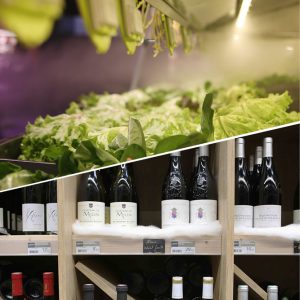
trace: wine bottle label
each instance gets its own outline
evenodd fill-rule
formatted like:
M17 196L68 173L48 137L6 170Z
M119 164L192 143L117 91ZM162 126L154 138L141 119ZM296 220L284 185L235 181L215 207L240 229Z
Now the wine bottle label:
M57 207L57 203L47 203L46 206L46 218L47 216L46 223L46 227L48 232L57 232L58 230L58 220Z
M132 202L112 202L110 205L110 223L116 225L131 227L137 226L137 204Z
M44 204L28 203L24 204L22 204L22 215L23 227L23 231L27 232L44 231L45 227L44 206Z
M188 224L189 222L189 201L187 200L176 199L172 199L170 200L163 200L162 203L162 228L164 228L170 226Z
M238 227L253 227L253 206L247 205L235 205L235 212L234 216L235 226Z
M17 227L16 226L16 214L12 213L11 216L12 228L10 228L14 231L16 231Z
M22 216L21 215L17 215L17 231L21 232L22 230L23 232L22 225Z
M78 202L78 218L80 222L87 223L97 223L104 224L105 220L105 206L103 202L91 201L80 201L82 202Z
M293 213L293 223L296 224L300 224L300 209L296 210L294 210ZM1 228L1 224L0 226Z
M3 208L0 208L0 228L3 228L4 226L4 213Z
M10 230L11 228L11 216L10 211L7 211L7 229Z
M201 200L192 200L190 203L190 222L192 223L203 224L211 222L217 220L217 200L210 200L205 199Z
M106 206L105 207L105 224L109 224L110 222L110 207Z
M263 228L268 227L281 227L281 205L260 205L254 207L254 227L259 227Z

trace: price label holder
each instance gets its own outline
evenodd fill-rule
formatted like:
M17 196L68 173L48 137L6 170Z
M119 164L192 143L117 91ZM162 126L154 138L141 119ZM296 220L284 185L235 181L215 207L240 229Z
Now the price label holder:
M192 255L196 253L195 248L195 241L171 241L171 254L179 254L184 255L184 254L188 255Z
M28 242L28 248L27 246L28 251L28 255L52 255L51 242Z
M154 254L165 254L165 240L163 239L144 239L143 242L143 253L145 254L149 253Z
M79 255L96 255L100 254L100 242L98 241L76 241L76 254Z
M294 241L294 254L300 254L300 240L298 241Z
M251 255L256 253L256 246L255 241L243 240L235 240L234 243L234 254L241 255Z

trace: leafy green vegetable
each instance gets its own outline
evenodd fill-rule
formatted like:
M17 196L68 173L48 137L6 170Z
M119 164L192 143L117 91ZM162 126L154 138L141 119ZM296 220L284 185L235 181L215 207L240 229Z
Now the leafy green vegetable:
M143 149L140 145L134 144L132 144L128 146L123 153L121 159L119 160L123 162L129 160L141 158L146 156L146 151L145 153L144 147Z
M4 178L7 175L14 172L21 170L21 167L13 164L12 163L4 162L0 162L0 180Z
M144 135L143 130L139 121L133 118L131 118L129 119L128 132L128 143L129 145L134 144L136 144L143 148L145 151L146 147L146 144Z
M204 137L205 136L210 141L214 139L214 129L213 122L214 110L211 108L213 99L213 95L210 93L205 96L205 97L202 108L201 128L201 131Z
M166 138L160 141L157 145L154 152L156 154L162 153L178 149L183 147L188 143L189 139L189 137L185 135L175 135Z

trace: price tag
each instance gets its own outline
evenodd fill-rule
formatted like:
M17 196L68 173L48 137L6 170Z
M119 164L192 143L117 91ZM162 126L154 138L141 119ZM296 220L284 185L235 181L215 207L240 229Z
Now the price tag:
M241 240L235 240L234 243L234 254L254 254L256 253L256 246L255 241Z
M171 244L171 254L186 254L190 255L195 254L195 241L172 241Z
M163 239L144 239L143 242L143 253L157 253L164 254L165 252L165 240Z
M100 242L98 241L76 241L76 254L83 255L95 255L100 254Z
M294 241L294 254L299 254L300 252L300 241Z
M51 243L49 242L28 242L28 255L50 255L52 254Z

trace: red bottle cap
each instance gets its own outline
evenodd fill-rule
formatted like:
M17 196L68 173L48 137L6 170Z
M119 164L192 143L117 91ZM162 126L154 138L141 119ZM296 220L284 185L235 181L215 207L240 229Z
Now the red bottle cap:
M20 272L16 272L11 274L12 284L12 296L23 296L23 274Z
M43 292L44 296L54 296L54 273L52 272L44 272L43 275Z

